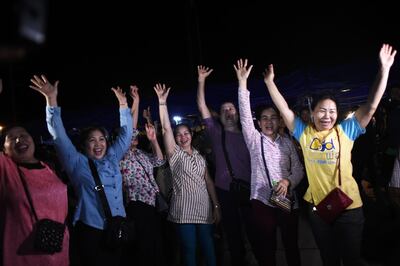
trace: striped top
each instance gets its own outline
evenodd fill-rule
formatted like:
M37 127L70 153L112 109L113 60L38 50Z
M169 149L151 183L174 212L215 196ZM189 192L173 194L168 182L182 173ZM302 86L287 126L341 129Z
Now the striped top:
M168 220L175 223L187 223L212 224L212 204L207 189L205 180L206 168L206 161L194 147L193 152L191 156L177 145L176 144L174 152L169 161L172 174L172 183L173 189Z
M295 147L292 141L288 138L280 135L273 141L255 128L251 112L249 95L251 93L246 89L239 88L239 110L242 129L245 141L251 156L251 199L256 199L271 207L275 207L268 202L271 191L266 170L264 164L261 148L261 141L263 141L265 159L268 170L269 176L273 185L279 182L283 177L290 181L290 188L295 199L294 209L298 207L298 200L293 190L299 183L304 176L304 169L300 161Z

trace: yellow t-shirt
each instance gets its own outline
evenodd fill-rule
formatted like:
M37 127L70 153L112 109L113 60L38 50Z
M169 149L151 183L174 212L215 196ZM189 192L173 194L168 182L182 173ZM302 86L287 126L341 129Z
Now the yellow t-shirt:
M341 190L347 194L354 202L346 209L351 209L361 207L362 203L357 184L352 175L351 152L355 138L366 132L361 126L354 116L343 121L330 130L326 131L317 131L312 125L308 125L303 122L297 117L295 121L294 136L299 142L302 148L309 186L304 196L305 200L316 205L333 189L339 185L338 172L338 156L340 151ZM338 133L340 140L340 146L338 140Z

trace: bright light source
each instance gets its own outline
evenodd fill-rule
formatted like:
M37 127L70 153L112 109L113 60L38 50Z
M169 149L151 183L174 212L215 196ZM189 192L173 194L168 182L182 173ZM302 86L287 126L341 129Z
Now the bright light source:
M348 114L346 117L346 119L348 119L354 116L355 112L353 111L349 113Z
M182 120L183 119L179 116L174 116L173 119L174 120L176 125L178 125Z
M340 91L343 92L348 92L352 89L348 88L344 88Z

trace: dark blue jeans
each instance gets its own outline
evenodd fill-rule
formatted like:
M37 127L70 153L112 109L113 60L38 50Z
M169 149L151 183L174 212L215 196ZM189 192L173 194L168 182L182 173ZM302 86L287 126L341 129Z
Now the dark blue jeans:
M197 238L198 238L207 266L216 266L216 260L214 248L213 235L213 224L175 224L176 231L178 235L182 249L181 250L183 255L184 261L185 266L196 266L196 250Z
M319 217L317 213L313 209L313 205L308 204L308 212L311 226L324 266L340 266L342 261L344 266L353 266L364 265L361 256L361 246L363 233L364 217L362 208L358 208L344 211L335 221L333 224L328 224Z

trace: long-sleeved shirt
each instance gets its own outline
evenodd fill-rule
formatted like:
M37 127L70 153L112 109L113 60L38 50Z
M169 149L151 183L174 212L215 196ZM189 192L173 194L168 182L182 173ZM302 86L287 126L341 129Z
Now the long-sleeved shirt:
M250 162L250 156L244 140L242 132L234 132L226 131L225 134L226 150L235 178L250 182L250 175L251 171ZM223 128L211 117L203 120L204 124L212 142L212 146L215 156L216 169L215 178L215 186L221 189L228 191L232 178L227 165L227 160L223 151L222 137L221 136Z
M77 151L77 150L67 135L61 119L61 107L46 107L46 117L48 129L53 138L56 151L60 161L71 181L78 199L73 221L74 225L79 220L88 225L100 229L104 229L105 225L105 217L102 205L98 193L95 189L95 182L90 169L87 156ZM123 203L122 186L122 177L119 166L119 163L128 149L131 141L133 132L132 125L132 117L128 108L120 108L120 123L121 129L119 135L112 145L108 147L105 155L102 159L94 160L101 182L104 186L104 190L111 210L112 216L120 215L125 217L126 215Z
M304 169L300 161L295 146L289 138L279 135L274 141L255 128L252 116L249 97L250 93L247 89L239 88L239 108L242 130L246 144L251 156L251 199L256 199L273 208L273 205L268 202L271 191L266 170L264 165L261 141L263 141L265 159L270 179L272 184L276 183L285 178L290 181L290 189L293 190L304 176ZM292 193L295 198L294 208L298 208L298 201L295 193Z

